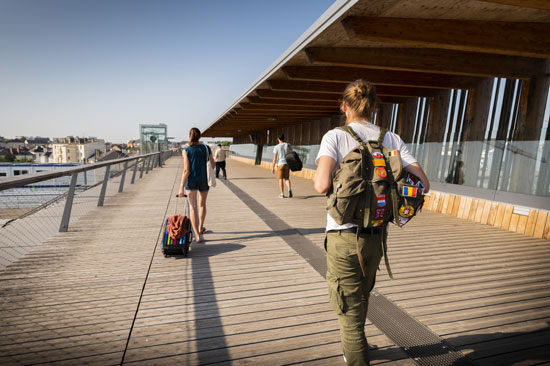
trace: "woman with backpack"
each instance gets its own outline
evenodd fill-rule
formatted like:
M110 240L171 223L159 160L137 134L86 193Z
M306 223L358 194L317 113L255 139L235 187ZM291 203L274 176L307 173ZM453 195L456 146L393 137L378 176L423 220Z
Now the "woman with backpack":
M338 315L344 352L344 359L348 365L369 365L368 346L364 330L370 292L374 287L377 269L382 258L387 232L387 224L376 227L359 227L351 223L338 224L331 215L327 214L325 245L327 253L327 272L326 277L329 289L329 300L334 310ZM326 194L342 187L332 187L333 172L339 168L345 156L359 145L357 137L366 142L383 138L382 146L399 151L404 170L419 177L424 187L424 193L429 192L429 182L424 172L403 141L397 134L388 132L380 138L381 128L371 123L371 117L374 111L376 96L375 87L369 82L359 79L349 84L344 91L340 108L346 117L346 125L354 131L348 132L339 128L328 131L323 137L316 160L317 168L314 179L314 187L319 193ZM379 197L376 203L383 217L386 209L386 197ZM382 171L375 170L386 178L386 169ZM385 164L381 160L379 155L380 164Z
M190 131L189 136L189 145L183 150L184 168L182 179L179 191L179 196L183 198L184 192L188 196L190 208L190 218L197 243L203 241L202 236L206 230L204 225L206 214L206 204L209 188L207 174L207 161L211 164L213 170L215 163L211 153L211 149L207 145L199 143L201 133L198 128L193 127ZM197 203L197 191L199 196Z

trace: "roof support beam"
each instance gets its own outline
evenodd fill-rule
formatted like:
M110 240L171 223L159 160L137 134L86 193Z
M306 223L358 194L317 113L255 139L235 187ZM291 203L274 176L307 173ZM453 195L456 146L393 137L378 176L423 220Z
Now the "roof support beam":
M376 70L360 68L344 67L314 66L286 66L281 68L290 79L300 80L319 81L350 82L361 78L376 84L398 86L414 86L428 88L451 89L473 89L482 78L468 76L446 75L426 73L399 71Z
M493 53L507 55L531 57L550 58L550 23L513 22L429 19L387 18L350 16L343 20L343 24L351 39L393 43L406 46L414 46L438 48L465 51Z
M273 80L269 82L274 88L272 90L260 89L255 92L263 98L269 98L303 100L339 100L347 84L346 83L318 82L314 82L294 80ZM438 89L413 87L391 86L375 84L376 86L377 95L384 96L419 97L433 97L438 93ZM328 88L337 84L340 89L338 93L317 93L315 88L319 86L324 88Z
M530 78L543 68L543 59L532 58L450 50L418 48L337 48L307 48L306 50L309 60L313 65L354 67L364 68L420 72L488 77Z

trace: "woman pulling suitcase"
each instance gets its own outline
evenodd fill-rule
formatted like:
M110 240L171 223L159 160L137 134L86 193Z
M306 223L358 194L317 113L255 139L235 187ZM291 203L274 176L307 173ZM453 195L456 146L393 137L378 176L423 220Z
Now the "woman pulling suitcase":
M191 225L195 234L196 242L203 242L202 236L206 230L204 226L206 215L206 202L209 188L207 174L207 160L211 164L212 170L216 166L210 149L207 145L199 143L201 133L198 128L193 127L190 131L189 136L189 146L185 148L183 152L184 164L184 169L178 196L182 197L187 194L189 201Z

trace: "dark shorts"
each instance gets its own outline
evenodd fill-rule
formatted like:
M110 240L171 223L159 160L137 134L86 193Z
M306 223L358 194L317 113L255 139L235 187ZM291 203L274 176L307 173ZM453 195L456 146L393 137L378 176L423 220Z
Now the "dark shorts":
M200 192L204 192L209 190L209 187L207 182L191 182L187 181L185 185L185 189L188 191L199 190Z

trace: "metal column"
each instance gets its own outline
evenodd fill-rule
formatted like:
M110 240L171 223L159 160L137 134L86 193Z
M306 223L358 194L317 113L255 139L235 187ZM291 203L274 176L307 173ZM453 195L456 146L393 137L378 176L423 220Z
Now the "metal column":
M120 192L119 193L123 191L123 189L126 173L128 162L125 162L124 165L121 179L118 192Z
M134 184L137 171L139 160L140 159L136 159L135 162L135 164L132 177L131 182L131 184Z
M106 192L107 183L109 178L110 169L110 165L109 164L106 168L106 170L102 186L97 206L103 206L105 194Z
M77 179L78 173L74 173L71 177L70 187L68 192L65 206L61 222L59 229L59 232L67 232L69 224L73 200ZM86 172L83 173L86 174Z

